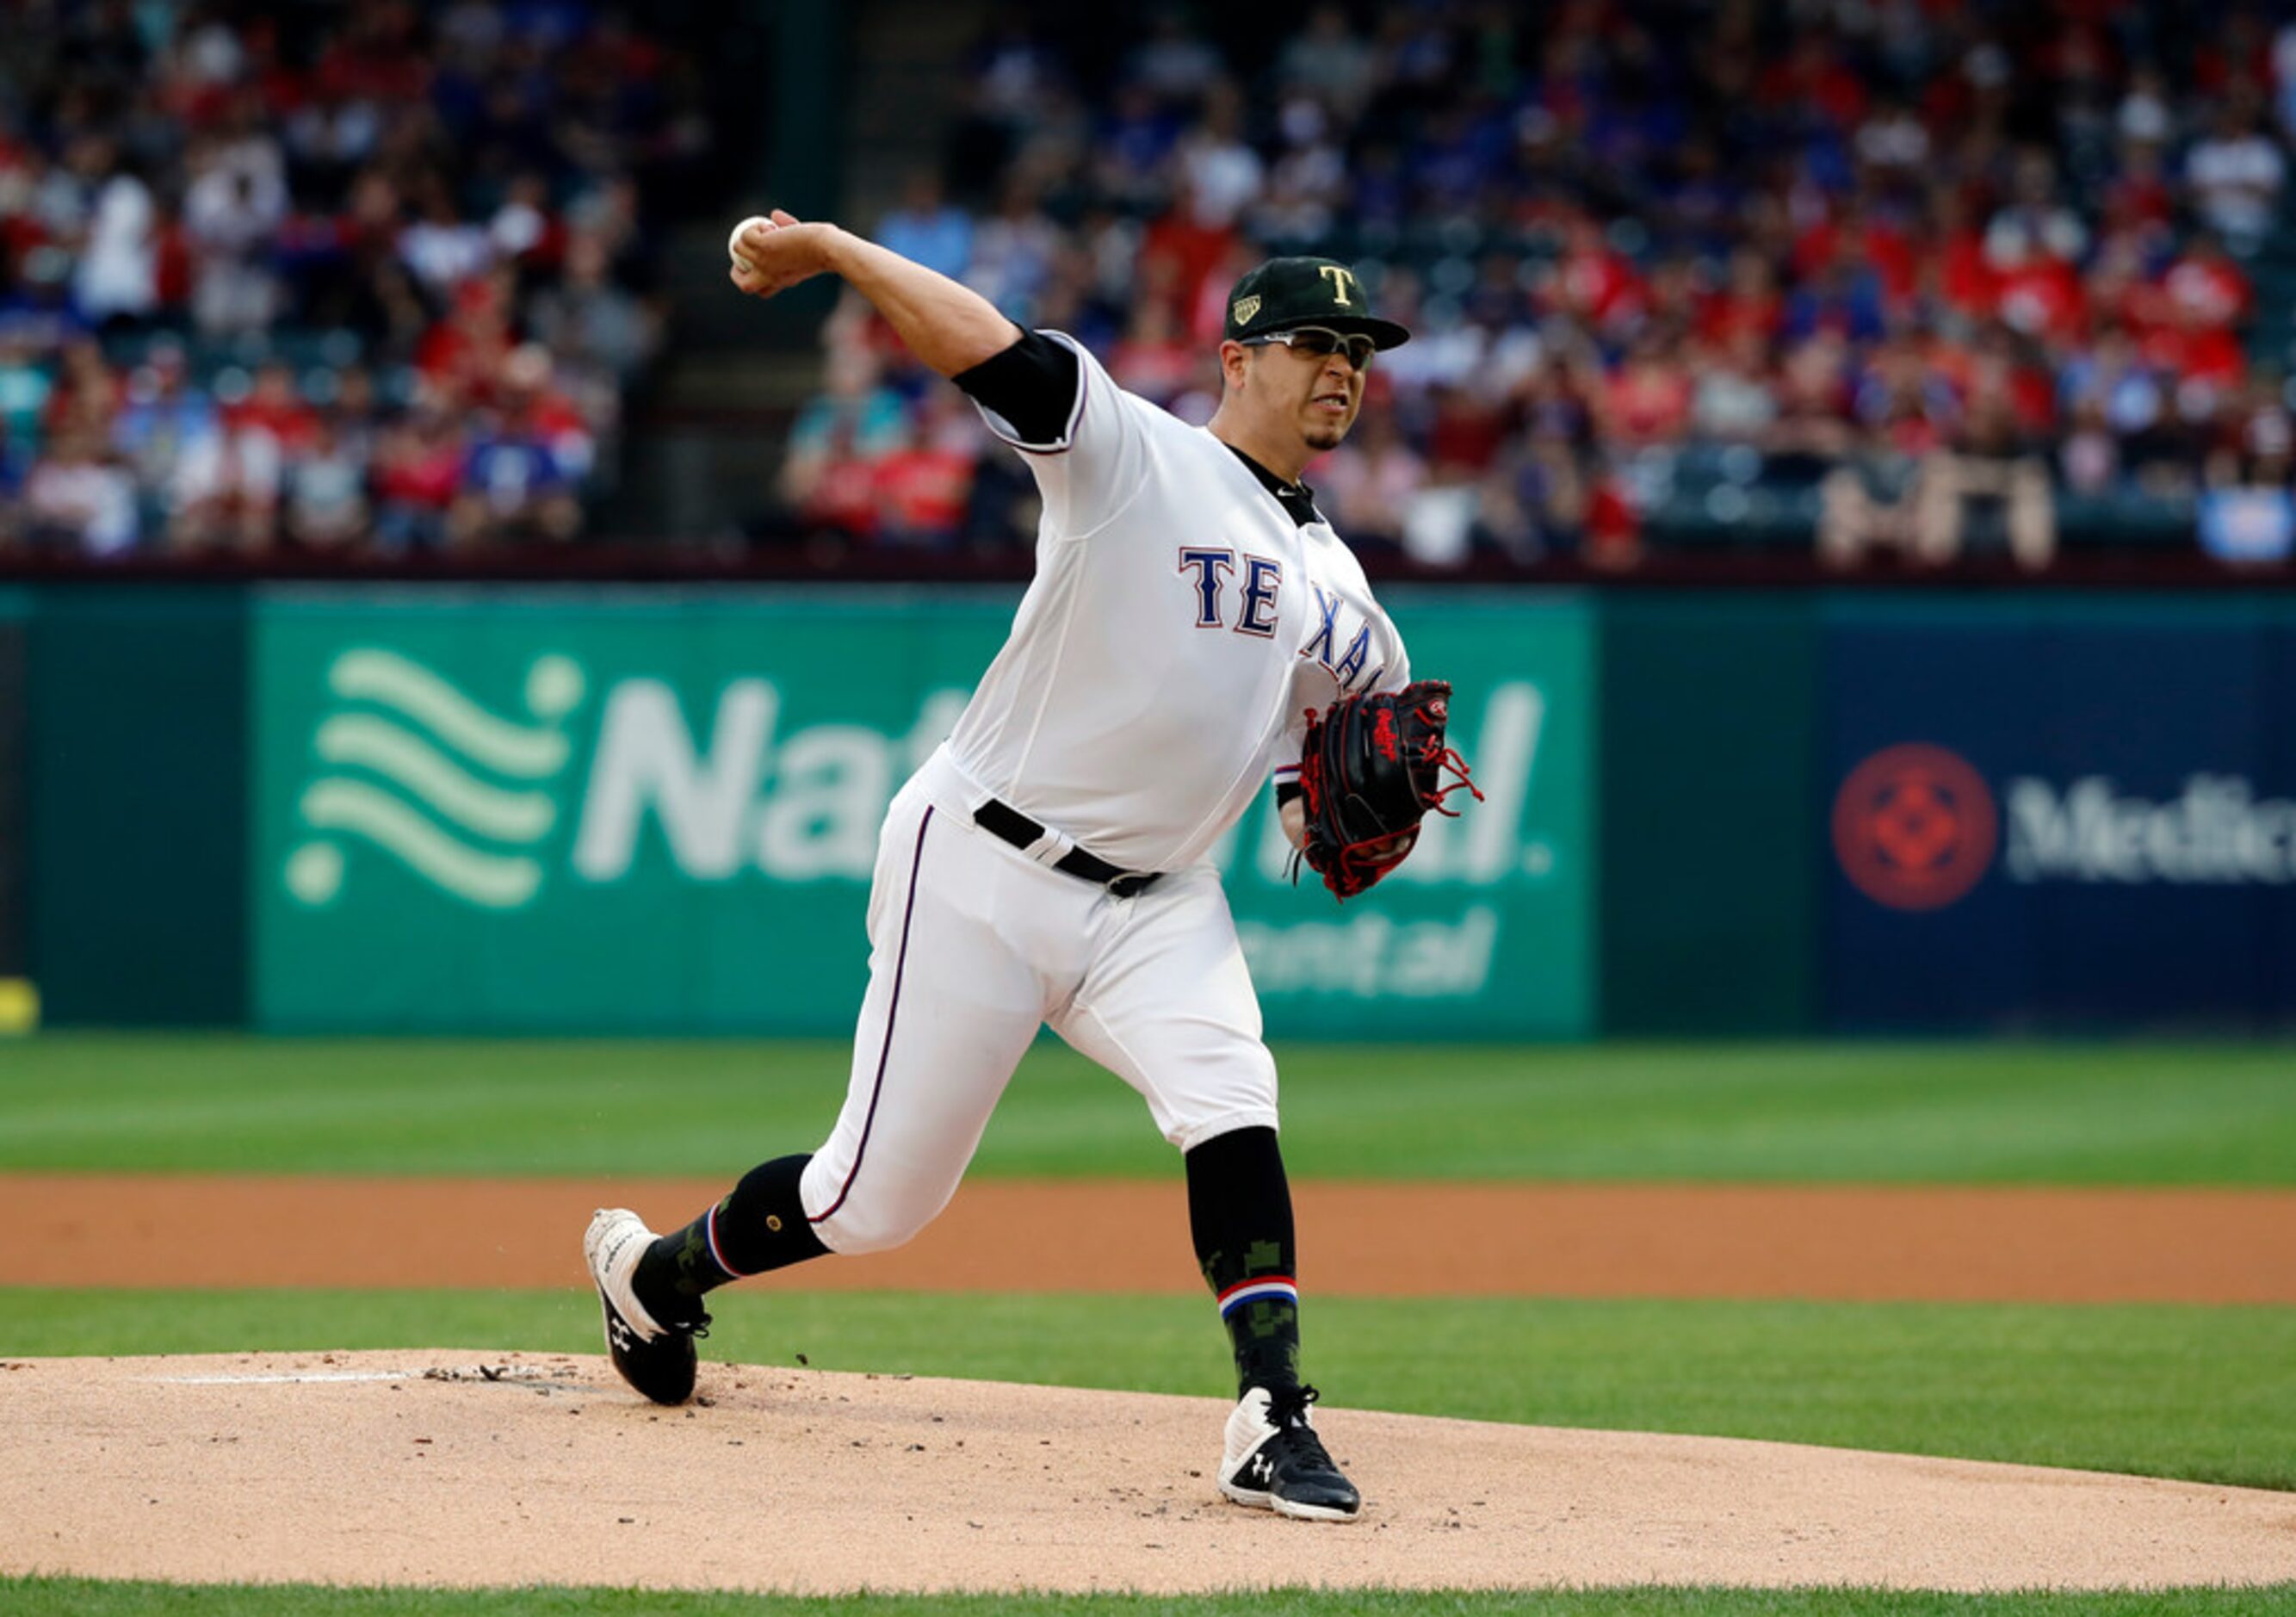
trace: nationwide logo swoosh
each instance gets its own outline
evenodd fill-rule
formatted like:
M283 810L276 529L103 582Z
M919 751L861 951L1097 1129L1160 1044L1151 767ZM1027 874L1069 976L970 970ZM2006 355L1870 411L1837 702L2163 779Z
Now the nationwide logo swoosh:
M414 809L378 788L348 779L327 778L312 784L300 802L306 822L316 829L346 831L362 835L440 888L473 903L497 908L517 907L530 900L538 888L542 871L532 858L502 857L469 847L441 830Z
M289 857L283 875L290 893L314 907L332 902L345 885L347 860L338 836L368 843L441 891L480 908L515 909L531 902L542 886L543 865L534 855L558 822L558 808L549 787L569 761L572 749L560 725L580 702L586 681L578 664L554 653L537 658L528 671L523 697L537 723L504 717L480 703L436 671L393 651L364 646L345 651L330 665L325 684L334 697L369 710L332 713L320 721L312 751L329 771L308 784L298 800L302 824L321 836L300 844Z
M556 729L530 728L491 714L431 670L394 653L379 649L358 649L340 655L329 673L330 688L345 699L371 701L399 710L467 754L478 763L504 774L537 779L554 775L566 762L570 744Z
M332 763L364 766L397 782L439 814L465 830L498 840L529 842L546 835L554 821L557 808L546 792L508 791L483 782L418 735L385 719L369 715L346 714L327 718L321 726L314 743L320 757Z

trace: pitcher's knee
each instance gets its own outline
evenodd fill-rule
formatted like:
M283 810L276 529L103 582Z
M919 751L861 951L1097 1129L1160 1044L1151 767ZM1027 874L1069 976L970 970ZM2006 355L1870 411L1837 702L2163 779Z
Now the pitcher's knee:
M815 1221L815 1233L824 1244L838 1254L855 1255L888 1251L906 1244L930 1222L934 1210L913 1211L849 1202Z
M892 1250L908 1243L946 1206L956 1189L953 1179L944 1185L937 1174L926 1182L873 1162L863 1165L839 1157L832 1142L808 1161L801 1185L801 1200L818 1239L834 1253L855 1255Z

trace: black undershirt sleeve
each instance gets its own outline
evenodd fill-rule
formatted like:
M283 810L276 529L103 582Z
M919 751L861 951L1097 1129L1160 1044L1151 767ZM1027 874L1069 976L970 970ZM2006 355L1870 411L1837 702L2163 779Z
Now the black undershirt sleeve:
M1080 382L1078 361L1073 350L1039 332L1027 332L1010 347L951 378L960 389L1009 425L1021 443L1034 446L1055 444L1066 434Z

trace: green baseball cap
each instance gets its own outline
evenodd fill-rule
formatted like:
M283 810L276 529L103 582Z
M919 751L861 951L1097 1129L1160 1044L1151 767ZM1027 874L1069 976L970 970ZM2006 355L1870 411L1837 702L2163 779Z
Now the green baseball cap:
M1403 325L1372 315L1365 291L1350 267L1332 259L1295 255L1269 259L1246 272L1234 285L1227 301L1224 336L1234 341L1303 326L1319 326L1371 335L1378 349L1390 349L1408 341L1409 332Z

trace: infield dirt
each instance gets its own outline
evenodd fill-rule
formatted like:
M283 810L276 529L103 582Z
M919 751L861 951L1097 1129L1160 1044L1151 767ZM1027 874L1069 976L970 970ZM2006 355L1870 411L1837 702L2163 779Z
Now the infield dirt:
M549 1583L766 1588L1189 1591L1290 1585L1372 1587L1854 1583L1955 1589L2120 1587L2296 1580L2296 1496L2092 1473L1728 1440L1498 1425L1335 1409L1319 1424L1368 1496L1365 1520L1341 1527L1288 1523L1219 1501L1210 1478L1225 1405L1168 1397L705 1364L697 1406L661 1411L631 1395L597 1358L412 1351L141 1359L43 1358L0 1365L0 1451L38 1460L0 1468L0 1571L162 1579L443 1585ZM1296 1188L1312 1286L1330 1293L2296 1302L2296 1194L2266 1192L1303 1183ZM723 1187L701 1183L0 1174L0 1213L22 1237L0 1252L0 1285L583 1286L578 1235L594 1204L625 1202L662 1225L689 1217ZM1179 1184L978 1182L902 1252L800 1267L771 1285L978 1291L1044 1289L1026 1233L1053 1229L1095 1261L1061 1278L1071 1291L1195 1292Z
M540 1583L747 1588L1195 1591L1269 1586L1469 1588L1662 1583L1765 1585L1849 1583L1956 1589L2130 1587L2296 1580L2296 1500L2284 1494L2099 1474L1729 1440L1510 1426L1344 1410L1318 1411L1329 1444L1366 1490L1365 1517L1342 1525L1288 1523L1219 1500L1210 1477L1225 1406L1208 1399L705 1365L696 1407L664 1411L636 1399L599 1358L399 1352L13 1361L0 1370L0 1449L40 1462L0 1468L0 1571L213 1581L274 1580L460 1586Z
M2266 1190L1309 1183L1295 1185L1305 1284L1320 1294L1620 1296L2064 1302L2296 1303L2296 1193ZM520 1180L0 1173L0 1222L17 1236L0 1249L0 1285L533 1287L583 1285L579 1235L595 1205L632 1205L660 1229L684 1223L725 1191L718 1181ZM973 1181L913 1244L894 1252L805 1265L756 1283L778 1288L1195 1293L1202 1286L1189 1250L1185 1192L1177 1174L1169 1183ZM1050 1229L1089 1260L1046 1274L1039 1236Z

